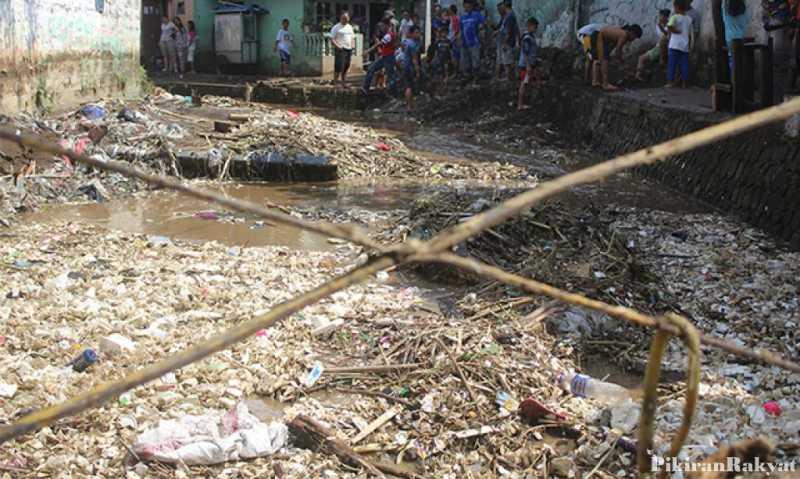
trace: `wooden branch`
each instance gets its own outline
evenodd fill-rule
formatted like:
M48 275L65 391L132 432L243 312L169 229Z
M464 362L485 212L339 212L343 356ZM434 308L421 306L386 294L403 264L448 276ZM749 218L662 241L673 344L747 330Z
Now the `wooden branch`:
M294 438L294 444L299 447L317 452L319 451L337 456L341 462L350 466L363 469L374 476L385 477L376 467L361 456L342 440L336 437L333 431L311 418L301 414L286 424Z
M601 301L591 299L579 294L571 293L538 281L509 273L501 269L471 258L465 258L449 253L411 256L408 261L417 262L436 262L450 265L465 269L475 274L487 277L528 292L544 295L566 303L602 312L612 317L644 327L652 327L682 338L684 333L671 323L660 318L655 318L626 307L610 305ZM800 373L800 365L782 358L772 352L750 348L744 348L720 338L700 334L699 339L702 344L714 347L738 356L750 358L757 361L777 366L783 369Z
M365 373L382 373L391 372L399 370L409 370L418 369L423 365L419 363L411 363L407 364L394 364L374 366L345 367L331 368L324 369L326 374L342 374Z
M384 425L397 415L402 410L399 406L394 406L388 410L374 421L368 425L349 441L353 446Z
M470 397L473 402L476 402L477 400L476 396L471 386L462 370L459 365L456 359L453 355L449 348L443 343L439 337L436 337L435 340L445 352L449 358L455 369L460 378L464 384Z

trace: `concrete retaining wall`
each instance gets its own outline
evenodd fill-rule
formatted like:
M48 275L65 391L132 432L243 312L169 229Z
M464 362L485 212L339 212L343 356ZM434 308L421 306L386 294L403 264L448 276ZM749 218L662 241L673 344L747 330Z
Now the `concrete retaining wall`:
M652 167L642 168L640 172L672 188L689 194L733 214L790 242L793 248L800 248L800 213L796 205L800 199L800 142L784 136L782 124L755 130L711 146L682 155ZM547 109L568 133L579 136L595 151L608 158L644 148L714 124L726 118L713 114L701 114L666 108L613 95L599 96L584 90L568 89L542 97Z
M139 94L143 78L139 64L141 1L136 0L0 0L0 111L7 112L65 108L100 97Z

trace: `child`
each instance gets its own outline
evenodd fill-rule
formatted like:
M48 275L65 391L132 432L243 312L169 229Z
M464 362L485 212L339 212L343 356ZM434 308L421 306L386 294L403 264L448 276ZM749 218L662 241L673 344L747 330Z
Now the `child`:
M280 57L281 76L289 76L289 68L291 64L291 52L293 44L291 35L288 31L289 25L289 20L285 18L282 22L282 27L277 34L277 38L275 43L274 50L278 52Z
M674 3L675 14L670 18L667 26L670 33L668 60L668 82L667 87L675 87L677 84L675 80L676 70L680 68L681 78L681 84L684 88L688 85L689 71L689 62L690 38L692 31L692 18L686 14L689 7L689 0L675 0Z
M525 94L528 86L533 81L538 81L538 75L535 68L538 64L538 48L535 36L536 31L538 30L539 22L534 16L527 20L527 31L523 36L521 42L521 48L519 61L520 75L521 82L520 83L518 97L518 110L521 111L526 108L524 102Z
M414 92L417 88L421 73L420 56L420 45L421 31L419 27L415 25L410 28L407 38L403 43L403 75L405 86L405 95L407 107L409 113L413 108L413 96Z
M451 5L449 12L450 26L448 35L448 39L451 40L452 48L452 60L453 70L458 74L460 70L460 37L461 27L460 18L458 14L458 9L456 5Z
M636 78L638 81L645 82L649 81L645 76L645 70L648 64L653 64L657 62L663 66L666 58L666 48L669 41L670 34L667 25L671 12L667 9L661 9L659 12L656 24L656 31L658 40L655 46L640 56L637 67Z
M438 29L436 42L432 44L432 50L429 54L427 59L431 69L431 79L436 80L441 80L442 84L446 85L449 77L449 69L451 64L452 50L452 45L447 36L448 29L445 27Z
M187 56L188 71L191 73L195 73L195 58L197 39L196 26L193 21L188 21L188 40L189 42Z

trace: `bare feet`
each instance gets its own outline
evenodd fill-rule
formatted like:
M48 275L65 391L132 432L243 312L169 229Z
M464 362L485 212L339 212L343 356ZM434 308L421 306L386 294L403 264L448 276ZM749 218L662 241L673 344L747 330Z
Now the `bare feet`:
M603 85L603 90L610 92L618 91L619 89L615 86L610 84L607 84Z
M670 82L665 85L665 88L675 88L677 86L676 83L672 82Z

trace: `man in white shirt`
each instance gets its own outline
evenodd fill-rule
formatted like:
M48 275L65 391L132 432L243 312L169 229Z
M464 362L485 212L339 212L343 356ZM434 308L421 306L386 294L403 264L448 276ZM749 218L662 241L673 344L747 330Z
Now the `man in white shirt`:
M355 33L350 21L348 13L342 13L340 20L331 30L331 42L335 49L335 65L334 82L340 79L342 88L344 88L351 62L352 55L355 48Z
M289 28L289 20L285 18L282 22L282 26L277 35L274 50L278 52L280 57L281 75L284 76L288 76L291 63L291 53L293 42L291 35L288 30Z

